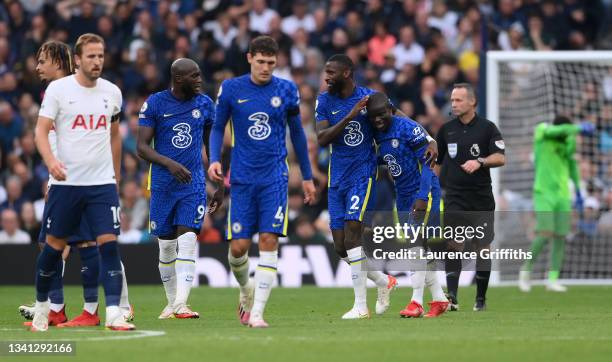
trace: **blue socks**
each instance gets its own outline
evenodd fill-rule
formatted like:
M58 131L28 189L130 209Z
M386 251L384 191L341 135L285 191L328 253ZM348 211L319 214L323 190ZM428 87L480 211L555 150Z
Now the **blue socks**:
M107 307L119 305L123 281L123 274L117 241L113 241L111 242L107 242L99 246L99 250L101 259L101 264L100 275L104 288Z
M57 262L55 268L55 273L51 279L50 285L50 289L48 294L50 303L59 305L64 304L63 281L63 274L64 262L61 257Z
M54 279L58 279L60 287L62 284L62 269L63 265L61 256L62 252L54 249L46 243L37 260L36 271L36 290L37 294L36 298L38 302L47 302ZM61 295L61 302L56 302L52 301L52 303L63 304L63 290L59 288L59 292Z
M83 296L86 303L98 303L98 290L99 280L98 282L100 267L100 260L97 246L89 246L91 247L78 248L80 254L82 266L81 271L83 290Z

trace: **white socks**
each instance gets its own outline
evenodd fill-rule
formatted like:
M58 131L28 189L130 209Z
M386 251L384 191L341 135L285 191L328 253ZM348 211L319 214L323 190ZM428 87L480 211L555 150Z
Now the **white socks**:
M249 263L248 252L241 256L237 258L232 255L230 250L228 253L228 259L229 265L238 283L243 294L247 293L246 288L249 278Z
M355 247L347 251L349 262L351 269L351 274L355 296L355 302L354 307L357 307L359 311L367 311L367 288L366 284L367 280L367 272L362 270L362 265L366 260L364 253L363 255L362 247Z
M178 237L178 252L175 265L176 273L176 296L174 302L174 308L186 304L192 287L195 271L196 246L197 238L196 234L193 232L188 232Z
M95 314L98 308L98 303L96 302L90 303L86 302L84 303L84 307L83 309L92 315Z
M255 316L255 318L262 318L266 303L268 299L274 282L277 276L278 251L260 251L259 262L255 274L255 281L254 304L251 310L251 316ZM247 282L248 280L248 273L247 275Z
M169 305L173 305L175 300L177 284L176 279L175 263L177 256L177 239L169 240L159 239L159 263L158 265L162 282L163 283Z
M128 288L125 270L123 263L121 261L121 266L123 274L122 289L119 304L120 308L128 309L129 310L130 309L130 305L128 295Z
M64 304L60 304L50 303L49 306L50 310L57 313L58 312L59 312L64 308Z
M411 278L413 290L413 294L411 300L423 305L423 297L425 284L425 280L427 271L427 260L418 258L420 259L410 260L410 268L412 272ZM422 255L423 247L417 247L410 249L416 252L416 255Z
M434 262L428 264L425 280L425 284L429 287L432 297L433 301L442 301L446 302L448 301L438 280L436 271L434 266Z
M387 287L388 283L388 275L380 271L376 270L368 270L367 273L367 278L373 281L376 285L379 288L383 287ZM341 259L346 262L350 267L350 264L348 256L346 257L342 257Z

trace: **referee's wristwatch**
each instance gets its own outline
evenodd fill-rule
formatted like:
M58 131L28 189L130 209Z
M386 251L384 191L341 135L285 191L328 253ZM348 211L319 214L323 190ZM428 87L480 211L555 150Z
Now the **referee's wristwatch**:
M480 164L481 168L485 167L485 159L481 157L479 157L478 159L477 157L477 162Z

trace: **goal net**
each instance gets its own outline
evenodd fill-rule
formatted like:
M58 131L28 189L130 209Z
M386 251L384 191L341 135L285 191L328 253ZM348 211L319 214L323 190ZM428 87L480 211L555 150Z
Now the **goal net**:
M612 128L612 52L587 51L577 52L495 52L487 53L487 118L497 123L505 140L506 150L506 166L495 170L493 176L495 193L499 210L496 221L496 244L498 248L529 249L534 233L535 220L533 212L532 190L534 177L533 136L534 127L541 122L551 122L556 114L565 114L575 122L588 121L596 125L596 133L592 136L578 136L578 149L575 156L578 161L582 182L581 188L586 210L580 217L576 212L572 216L571 233L566 241L565 255L560 278L569 284L612 284ZM516 282L522 261L498 263L492 282L498 284L507 284ZM545 280L550 261L550 245L546 246L534 267L533 279Z

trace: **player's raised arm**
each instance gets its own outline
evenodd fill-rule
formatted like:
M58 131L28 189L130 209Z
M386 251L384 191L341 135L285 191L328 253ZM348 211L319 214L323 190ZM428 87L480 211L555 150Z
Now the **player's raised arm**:
M171 159L160 154L151 147L151 142L153 139L155 132L155 122L152 107L148 106L148 100L141 109L139 117L139 123L137 139L137 150L138 156L145 160L162 166L168 169L171 174L181 183L187 183L191 182L191 172L181 164Z
M368 96L365 96L360 100L342 120L333 126L329 126L329 121L326 119L320 119L319 112L319 105L317 105L316 114L317 112L317 120L316 127L318 144L323 147L328 145L333 142L333 140L342 134L347 124L356 118L359 114L366 106Z
M223 89L227 82L223 82L219 89L217 97L217 103L215 113L215 117L210 135L209 158L210 163L208 173L210 179L219 183L223 183L223 177L221 161L221 154L225 129L227 123L231 113L227 92L224 95Z

